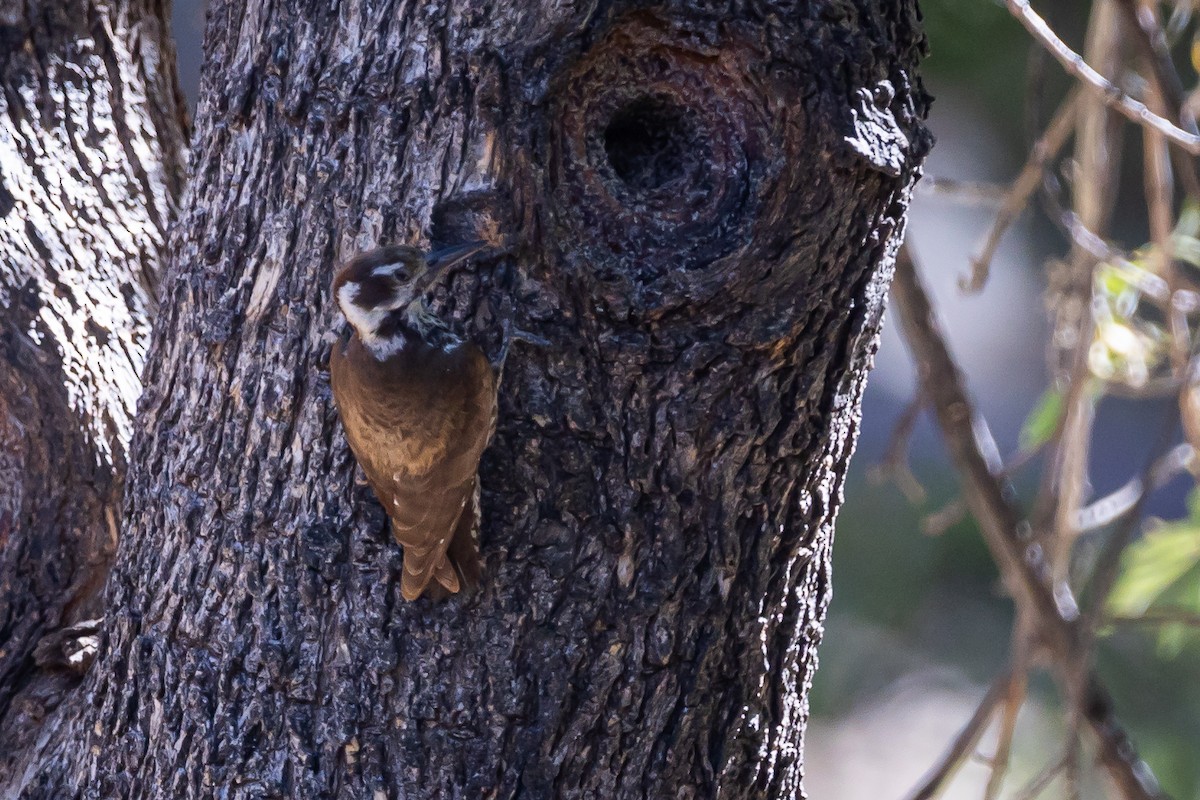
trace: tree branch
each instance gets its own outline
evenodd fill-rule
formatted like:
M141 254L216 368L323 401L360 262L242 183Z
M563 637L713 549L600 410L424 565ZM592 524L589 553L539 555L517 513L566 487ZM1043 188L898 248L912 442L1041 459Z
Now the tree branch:
M1116 0L1136 34L1136 42L1150 68L1158 94L1170 115L1170 121L1179 128L1194 136L1199 132L1195 120L1187 114L1184 86L1172 61L1166 37L1152 7L1140 4L1133 0ZM1200 183L1194 162L1181 156L1172 159L1190 197L1200 199Z
M1178 474L1191 468L1197 458L1191 444L1181 443L1153 463L1149 471L1148 480L1138 475L1113 492L1093 502L1078 512L1076 524L1081 531L1092 531L1116 521L1133 509L1143 496L1160 488Z
M963 481L963 498L977 519L985 541L1019 607L1030 613L1040 642L1045 645L1064 679L1087 655L1079 652L1078 609L1067 587L1051 586L1049 571L1005 480L991 470L978 444L976 428L984 426L966 392L962 374L949 351L908 249L901 248L892 290L905 337L916 360L925 397L932 404L952 460ZM1139 759L1113 713L1111 702L1098 677L1088 670L1079 710L1099 741L1100 759L1126 800L1150 800L1163 797L1155 779Z
M1173 624L1182 625L1187 627L1200 628L1200 613L1184 608L1166 607L1164 608L1150 609L1138 615L1112 615L1104 618L1105 622L1111 624L1134 625L1164 625Z
M1200 155L1200 135L1189 133L1161 116L1154 113L1143 103L1131 97L1089 65L1084 58L1067 46L1032 8L1027 0L1006 0L1007 8L1022 24L1060 63L1066 71L1099 97L1108 105L1135 123L1157 131L1192 155Z
M940 794L953 776L974 751L979 740L987 728L997 707L1008 694L1012 683L1013 673L1011 669L1007 669L996 678L971 717L959 733L939 763L916 790L909 796L909 800L930 800Z
M1071 93L1058 110L1046 130L1034 145L1028 159L1011 187L1005 194L1003 204L978 254L970 260L972 269L969 278L960 281L961 288L968 292L979 292L987 281L992 261L1004 234L1025 208L1043 178L1048 163L1058 155L1074 128L1080 95L1077 91Z
M906 407L895 424L882 461L869 471L869 478L876 483L881 483L891 480L901 491L911 503L923 502L927 492L913 473L908 461L908 448L914 428L925 405L924 400L919 391Z

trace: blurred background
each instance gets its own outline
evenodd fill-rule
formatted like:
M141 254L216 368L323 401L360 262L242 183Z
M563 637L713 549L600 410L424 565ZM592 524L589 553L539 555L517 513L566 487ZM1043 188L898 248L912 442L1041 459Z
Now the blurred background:
M974 523L968 518L936 537L921 533L921 521L958 497L958 485L927 412L921 417L912 440L911 465L928 496L914 506L895 485L870 480L871 467L881 462L896 420L914 396L914 370L893 318L889 318L865 399L861 437L838 524L834 552L834 594L812 700L813 721L806 739L806 788L815 800L904 798L937 761L969 718L1008 657L1013 611ZM1069 242L1034 204L1004 238L983 293L967 296L958 288L998 209L973 207L930 191L918 191L911 212L908 239L979 409L988 420L1003 456L1017 452L1021 429L1048 384L1044 262L1067 253ZM1050 61L1030 89L1030 64L1038 47L1001 4L987 0L921 0L931 51L923 76L935 99L930 125L938 140L925 170L928 178L1011 183L1070 84L1060 68ZM1101 640L1097 665L1114 696L1120 718L1168 793L1179 800L1200 797L1200 652L1191 636L1178 647L1163 647L1154 630L1124 628ZM1140 472L1159 432L1163 407L1105 397L1098 406L1090 473L1093 498L1113 491ZM1008 797L1061 752L1065 733L1055 691L1049 680L1035 685L1017 728ZM1148 240L1139 136L1129 131L1113 238L1132 248ZM1034 4L1059 34L1079 52L1091 2ZM1148 513L1168 519L1183 517L1191 477L1184 475L1151 497ZM944 795L951 798L982 798L989 765L969 762ZM1036 471L1016 485L1026 508L1034 496ZM1104 788L1094 773L1084 797L1105 797ZM979 752L992 753L995 734L984 737ZM1060 783L1043 796L1065 797ZM1184 80L1194 85L1196 73L1184 71Z
M837 530L834 560L834 596L812 699L813 718L806 744L807 791L816 800L882 800L905 797L940 757L1007 660L1013 607L999 590L996 568L969 518L932 537L921 532L921 521L958 497L957 483L927 414L917 424L911 450L911 465L928 494L914 505L893 484L872 482L867 473L882 458L895 423L914 395L913 366L893 323L889 319L866 395L861 436ZM1004 455L1016 452L1021 427L1048 384L1044 264L1069 248L1063 234L1035 209L1024 214L1004 239L984 293L967 297L957 288L997 211L919 188L912 209L908 238L945 323L953 350L968 375L971 390ZM1036 45L1002 6L993 0L920 0L932 49L923 74L935 101L930 124L938 140L925 174L933 178L1008 184L1070 83L1055 63L1044 64L1032 91L1029 69ZM1136 744L1172 797L1200 798L1200 650L1191 639L1164 648L1151 630L1125 629L1103 639L1097 663ZM1149 405L1105 398L1099 406L1090 477L1096 497L1111 492L1139 471L1149 452L1161 414ZM1062 748L1062 720L1051 683L1035 684L1017 731L1008 797ZM194 103L202 57L204 0L175 0L175 25L183 86ZM1112 234L1131 248L1148 239L1138 150L1124 160L1128 185ZM1037 4L1060 36L1079 49L1090 2ZM989 771L984 763L968 764L944 795L953 798L981 798ZM1182 517L1189 480L1180 479L1155 495L1148 510L1167 519ZM1103 797L1103 789L1093 774L1083 796ZM1035 489L1016 480L1026 503ZM1052 786L1045 796L1062 797L1061 787ZM991 752L986 736L980 750Z

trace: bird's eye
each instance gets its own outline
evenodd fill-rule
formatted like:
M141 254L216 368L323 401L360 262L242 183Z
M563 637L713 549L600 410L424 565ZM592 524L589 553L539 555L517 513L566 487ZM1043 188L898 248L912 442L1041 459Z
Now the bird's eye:
M401 269L395 271L392 275L395 280L402 282L407 282L409 279L409 275L406 270Z

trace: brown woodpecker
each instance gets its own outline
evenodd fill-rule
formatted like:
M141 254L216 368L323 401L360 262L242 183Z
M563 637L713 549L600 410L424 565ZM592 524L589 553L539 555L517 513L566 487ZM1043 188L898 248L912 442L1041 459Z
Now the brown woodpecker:
M331 357L331 385L348 443L390 519L394 537L404 548L401 591L406 600L417 599L433 583L443 595L476 585L481 571L478 543L478 466L495 426L498 377L481 348L454 333L426 308L424 297L448 268L486 247L481 241L427 253L409 246L384 247L355 257L338 271L331 289L353 332L335 344Z

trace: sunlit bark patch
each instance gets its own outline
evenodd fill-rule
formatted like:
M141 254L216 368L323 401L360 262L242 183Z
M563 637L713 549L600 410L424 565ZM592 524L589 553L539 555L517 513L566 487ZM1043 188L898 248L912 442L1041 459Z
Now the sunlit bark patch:
M0 245L0 300L9 305L19 289L35 300L38 312L22 332L53 357L60 359L71 407L87 427L99 458L103 463L123 462L132 433L133 412L141 389L139 378L148 344L157 264L179 179L157 148L162 121L149 106L150 83L165 79L157 70L162 58L149 28L132 33L130 20L95 16L75 30L76 39L47 42L41 32L10 27L6 30L21 43L10 50L2 69L5 92L0 93ZM75 11L86 20L89 16L82 8Z

